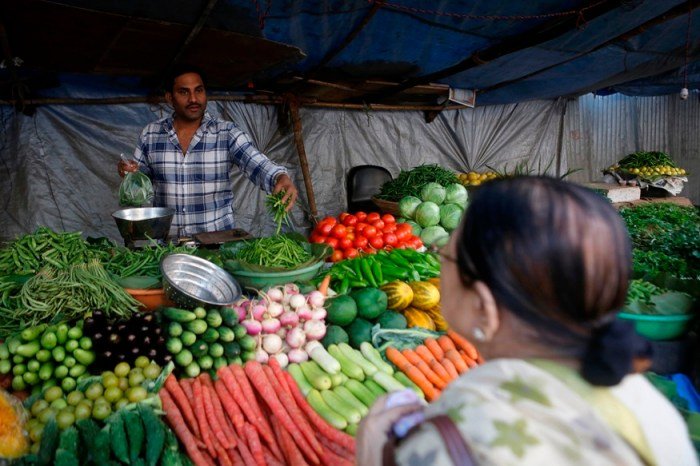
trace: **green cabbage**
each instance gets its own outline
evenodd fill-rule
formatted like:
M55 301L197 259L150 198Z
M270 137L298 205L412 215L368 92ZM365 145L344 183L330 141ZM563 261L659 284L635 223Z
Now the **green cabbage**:
M128 207L139 207L152 204L154 193L151 181L147 175L139 171L135 172L127 172L124 177L120 185L119 192L119 201L121 206Z
M468 193L465 187L458 183L454 183L447 186L446 189L445 204L455 204L459 206L463 209L467 208L468 198Z
M420 193L420 198L425 202L433 202L438 205L442 204L445 200L446 192L445 188L441 185L434 182L432 182L425 185L422 189Z
M440 207L440 223L447 231L451 231L455 229L459 224L463 214L463 210L459 205L455 204L445 204Z
M415 220L422 228L438 225L440 221L440 212L439 208L437 204L433 202L422 202L418 207L415 212Z
M409 219L413 219L417 208L421 204L421 200L419 198L412 196L406 196L399 201L399 210L402 217Z
M443 227L439 226L432 226L430 227L424 228L420 236L423 243L427 246L438 245L438 246L446 244L449 235ZM440 241L440 245L436 244Z

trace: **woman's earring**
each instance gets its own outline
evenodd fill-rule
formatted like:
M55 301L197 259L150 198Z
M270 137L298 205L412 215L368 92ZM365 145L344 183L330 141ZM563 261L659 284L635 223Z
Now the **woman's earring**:
M477 327L473 329L473 336L476 341L480 341L481 342L486 341L486 334L481 328Z

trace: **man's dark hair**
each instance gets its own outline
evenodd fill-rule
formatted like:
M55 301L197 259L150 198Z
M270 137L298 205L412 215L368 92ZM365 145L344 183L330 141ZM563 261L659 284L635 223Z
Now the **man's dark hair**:
M175 64L167 75L164 83L165 91L168 92L172 92L176 78L184 74L189 73L194 73L198 74L201 78L205 88L207 87L207 77L203 70L199 67L194 65L188 64Z

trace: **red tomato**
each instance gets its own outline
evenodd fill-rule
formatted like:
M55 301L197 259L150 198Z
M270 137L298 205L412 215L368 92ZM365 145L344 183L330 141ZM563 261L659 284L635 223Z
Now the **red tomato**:
M404 230L411 234L412 234L412 228L410 224L406 223L401 223L397 224L397 232L400 231Z
M346 259L351 259L357 257L359 253L357 249L350 247L352 248L348 248L344 249L343 253L343 257Z
M345 212L344 212L339 215L338 220L342 223L343 223L345 218L350 215L349 213Z
M338 239L337 239L333 237L328 237L323 241L334 249L336 249L338 246Z
M367 221L371 223L380 219L380 214L376 212L372 212L368 214L367 215Z
M362 232L363 235L368 238L372 238L376 236L377 234L377 230L374 226L368 225L370 226L365 227Z
M357 236L353 242L353 245L355 248L364 250L367 249L368 241L367 237L361 236Z
M422 247L424 245L423 244L420 238L414 235L411 239L406 242L407 246L414 249L418 249Z
M385 224L392 224L396 223L395 217L391 214L387 213L381 216L381 220L384 221Z
M398 243L398 239L396 235L392 233L385 233L383 237L384 242L389 246L396 246Z
M347 238L340 239L338 243L339 248L344 250L345 249L350 248L354 245L352 239L345 237Z
M369 224L362 222L357 221L359 222L355 224L355 230L359 233L363 232L363 231Z
M385 227L385 223L381 220L377 220L372 222L370 224L379 230L381 230Z
M327 222L323 223L320 223L317 227L317 232L322 235L325 236L329 235L333 227L334 226Z
M365 212L359 211L354 214L357 217L358 221L363 221L366 219L367 215Z
M338 262L342 260L343 260L343 252L340 250L334 250L330 258L332 262Z
M336 224L338 225L333 226L331 233L333 237L338 238L336 239L341 239L345 237L347 233L345 226L341 224Z
M370 238L369 242L372 247L376 249L382 249L384 245L384 241L381 236L376 236L371 238Z
M334 217L329 216L327 217L326 217L318 223L328 223L332 226L336 224L337 223L337 219Z
M408 230L404 229L397 228L396 233L397 239L402 242L409 240L412 235L411 230L407 231Z
M310 235L310 242L315 243L323 243L325 238L324 236L315 232Z
M348 226L352 226L357 224L358 220L356 216L351 214L347 214L342 220L343 225Z
M397 225L394 223L390 223L392 224L385 224L387 225L383 228L383 232L386 234L387 233L395 233L397 229Z

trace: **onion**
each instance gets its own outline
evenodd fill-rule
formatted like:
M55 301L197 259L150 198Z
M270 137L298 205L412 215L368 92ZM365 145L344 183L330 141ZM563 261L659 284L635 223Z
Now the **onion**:
M259 335L262 330L262 324L255 320L250 319L246 319L240 323L246 328L247 334L252 336Z
M273 334L280 330L281 326L279 319L269 318L262 321L262 332L269 334Z
M311 291L307 296L307 300L312 308L318 308L323 306L325 301L325 297L323 295L320 291Z
M270 301L279 303L282 302L284 295L283 291L279 287L275 287L269 289L266 294Z
M233 308L236 313L237 313L238 317L238 321L240 322L245 319L246 319L247 315L247 312L244 306L234 306Z
M284 312L284 308L283 305L277 302L272 302L268 304L267 309L268 314L272 317L278 317Z
M287 333L287 329L283 327L281 329L274 333L279 336L283 339L286 338Z
M277 334L272 334L263 336L261 348L268 354L275 354L279 352L282 348L282 340Z
M289 363L289 359L286 353L279 353L274 355L273 354L272 358L276 359L279 364L282 368L286 368Z
M262 321L267 310L267 308L262 304L258 304L254 306L253 305L252 311L251 311L253 319L257 320L258 321Z
M318 308L312 311L312 320L317 320L322 321L326 318L327 314L327 312L325 308Z
M289 362L294 363L299 363L307 361L309 357L305 351L301 349L291 349L287 354Z
M306 335L301 327L296 327L287 332L286 339L287 344L292 348L296 349L302 347L306 340Z
M295 310L300 320L304 321L309 320L313 318L313 314L311 310L308 306L304 305L303 306Z
M299 316L295 312L291 311L286 311L281 315L279 319L281 324L286 327L296 327L299 322Z
M255 358L257 362L262 363L267 363L269 360L269 354L265 352L262 348L258 348L255 353Z
M303 328L306 335L307 339L312 340L319 340L323 338L326 333L326 327L323 322L318 321L314 320L310 320L305 323Z
M303 295L299 294L295 294L290 297L289 302L290 307L294 309L298 309L306 304L306 301Z

